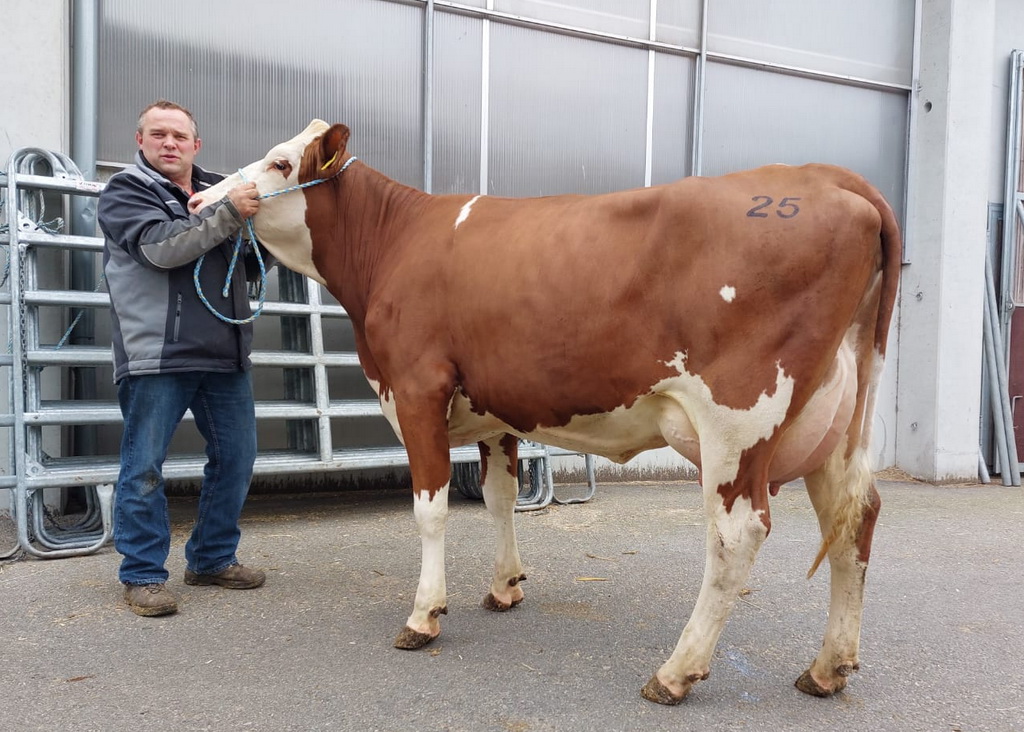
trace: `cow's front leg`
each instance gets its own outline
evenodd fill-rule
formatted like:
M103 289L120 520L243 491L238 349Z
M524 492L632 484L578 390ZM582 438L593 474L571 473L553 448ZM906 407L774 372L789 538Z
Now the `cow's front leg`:
M447 613L445 574L445 531L447 518L450 471L450 458L448 449L447 404L436 399L444 390L439 390L424 396L398 395L397 412L409 459L413 485L414 513L421 538L422 558L420 577L413 610L404 628L395 640L395 647L403 649L417 649L440 635L439 616Z
M696 682L706 679L710 673L710 661L719 637L748 576L757 552L768 532L767 510L754 510L749 492L744 491L727 507L715 484L710 488L704 487L704 499L707 516L706 559L703 581L695 607L671 656L642 689L642 695L649 700L664 704L677 704L687 695ZM757 502L766 506L767 484L763 481L744 481L741 476L734 484L734 488L742 482L750 489L759 491L765 496ZM706 481L713 477L705 462L704 477Z
M495 523L497 538L494 574L489 592L482 603L485 608L497 611L505 611L522 602L524 595L519 583L526 579L518 550L514 521L515 506L518 494L518 461L517 457L518 439L508 434L481 443L483 495L487 508Z
M445 574L445 530L448 512L448 495L449 487L447 482L444 487L431 496L426 492L417 493L414 497L414 513L421 538L422 558L420 577L413 610L404 628L395 641L395 647L403 649L418 649L440 635L439 615L447 614Z

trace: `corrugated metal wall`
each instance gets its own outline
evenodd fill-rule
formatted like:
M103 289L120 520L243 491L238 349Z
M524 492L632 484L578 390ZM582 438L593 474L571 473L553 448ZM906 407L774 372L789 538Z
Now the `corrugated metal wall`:
M598 192L645 184L649 49L653 49L653 183L688 175L695 102L694 70L700 55L700 0L560 0L491 0L492 15L479 0L466 3L436 2L433 120L434 192L480 190L480 155L486 150L487 187L493 194L526 195L567 191ZM156 97L169 97L191 108L199 120L205 148L200 159L213 169L232 170L299 130L314 116L347 123L353 130L352 146L369 164L405 183L423 188L423 31L426 3L379 0L293 0L274 12L239 0L178 0L170 23L146 3L106 0L103 4L100 157L125 163L134 152L134 120L140 108ZM713 174L769 162L823 161L850 166L876 182L899 208L902 201L907 91L911 80L914 0L872 0L856 3L801 0L713 0L707 16L707 68L699 133L704 149L702 173ZM487 113L487 140L481 145L481 117ZM649 26L652 6L658 14L652 39Z

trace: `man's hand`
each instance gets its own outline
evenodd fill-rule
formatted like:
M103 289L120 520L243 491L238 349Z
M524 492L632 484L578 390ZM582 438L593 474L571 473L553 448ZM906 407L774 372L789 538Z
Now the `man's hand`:
M246 183L235 187L228 191L227 196L236 209L244 219L248 219L257 213L260 205L259 193L254 183Z

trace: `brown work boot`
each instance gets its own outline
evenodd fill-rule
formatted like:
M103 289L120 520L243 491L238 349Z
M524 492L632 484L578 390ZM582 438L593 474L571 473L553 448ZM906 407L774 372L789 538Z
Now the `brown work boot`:
M198 574L186 569L184 576L184 582L188 585L217 585L231 589L249 589L256 588L264 584L266 577L263 571L246 567L241 564L234 564L217 573L208 575Z
M167 589L164 583L152 583L145 585L125 585L124 592L124 601L135 614L142 616L152 617L172 614L178 611L177 599L173 593Z

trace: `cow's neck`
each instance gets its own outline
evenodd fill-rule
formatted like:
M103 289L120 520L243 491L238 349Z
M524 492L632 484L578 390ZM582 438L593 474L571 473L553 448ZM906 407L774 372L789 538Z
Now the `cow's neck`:
M384 277L395 250L402 245L407 229L412 226L431 199L430 195L404 185L360 163L356 163L343 175L337 197L337 217L330 227L329 233L314 243L314 264L327 282L328 289L346 309L354 325L361 330L373 288L380 277Z

